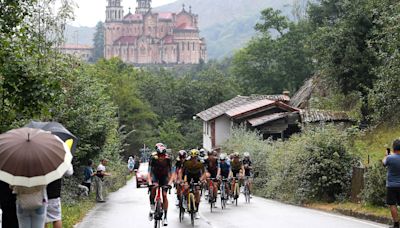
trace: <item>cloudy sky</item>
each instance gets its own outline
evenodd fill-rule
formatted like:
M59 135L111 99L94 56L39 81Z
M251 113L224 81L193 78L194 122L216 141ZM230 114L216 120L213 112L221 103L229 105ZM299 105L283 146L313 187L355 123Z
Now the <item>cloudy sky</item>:
M91 26L91 27L95 26L98 21L104 21L105 17L105 8L107 4L107 0L75 0L78 7L75 11L75 21L69 23L76 26ZM133 12L136 7L136 0L122 0L122 4L125 8L125 12L127 13L130 6ZM156 7L158 6L168 4L177 0L152 0L152 7Z

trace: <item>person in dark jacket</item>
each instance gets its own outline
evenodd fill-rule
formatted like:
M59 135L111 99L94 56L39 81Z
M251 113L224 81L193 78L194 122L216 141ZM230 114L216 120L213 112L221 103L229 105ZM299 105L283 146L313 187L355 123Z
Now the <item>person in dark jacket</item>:
M47 185L48 206L47 211L46 226L51 223L53 224L53 228L62 228L62 222L61 201L61 197L62 179L59 179ZM72 165L71 168L63 175L66 176L70 176L73 174L73 170Z
M12 194L12 189L11 191L10 185L4 182L0 181L0 207L3 212L2 217L2 227L7 228L17 228L19 227L18 222L18 220L16 212L16 195Z
M90 194L91 188L92 178L97 174L93 172L93 164L94 164L92 160L89 160L87 165L84 170L84 179L82 183L82 185L87 187L88 189L88 194Z

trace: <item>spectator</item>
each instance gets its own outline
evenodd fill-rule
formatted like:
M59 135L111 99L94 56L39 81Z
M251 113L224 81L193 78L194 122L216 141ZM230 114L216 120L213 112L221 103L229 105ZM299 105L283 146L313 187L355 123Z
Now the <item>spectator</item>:
M106 168L108 161L107 159L102 159L101 162L97 168L96 173L95 179L96 187L96 201L101 203L105 202L104 198L103 197L103 185L104 177L106 176L110 176L110 174L108 173L106 173Z
M21 186L12 186L13 191L16 195L16 208L19 227L24 228L42 228L45 226L47 203L47 197L46 186L25 187Z
M82 185L87 187L88 189L88 194L90 194L91 189L92 177L96 175L93 171L93 164L94 164L92 160L89 160L86 167L85 166L84 175L84 179L82 183Z
M131 155L128 160L128 168L130 175L133 173L135 166L135 162L133 157Z
M3 212L2 217L2 227L7 228L18 228L18 221L16 211L16 197L12 192L11 188L10 187L7 183L0 181L0 208L1 208Z
M399 221L397 208L400 204L400 139L396 139L393 143L393 154L389 155L389 153L387 153L383 160L383 164L387 167L387 179L386 183L387 191L387 205L389 206L394 223L393 228L399 228Z
M46 217L46 226L44 227L47 227L49 223L53 223L53 228L62 228L62 216L61 197L62 179L58 179L47 186L48 203ZM72 176L73 174L73 167L71 166L69 170L63 175L65 176Z

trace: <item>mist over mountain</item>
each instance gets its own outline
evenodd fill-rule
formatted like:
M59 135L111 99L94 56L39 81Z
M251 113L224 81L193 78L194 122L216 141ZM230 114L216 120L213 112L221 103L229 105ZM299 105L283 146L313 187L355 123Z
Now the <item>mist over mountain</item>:
M191 6L192 12L199 15L199 24L201 32L201 36L206 38L208 49L208 55L210 59L219 59L233 54L235 50L239 49L245 45L255 34L254 26L260 18L260 12L264 9L270 7L282 10L286 15L290 15L291 11L291 4L294 0L178 0L176 2L152 9L155 12L181 12L184 3L187 12ZM95 28L83 27L79 27L68 26L66 33L66 38L68 43L76 43L78 35L78 43L92 45L92 41Z

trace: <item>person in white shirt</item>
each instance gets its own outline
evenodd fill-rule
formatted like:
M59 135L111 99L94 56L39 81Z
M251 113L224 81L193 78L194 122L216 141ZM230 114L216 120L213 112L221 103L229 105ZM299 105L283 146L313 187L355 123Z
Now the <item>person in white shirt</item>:
M101 162L97 168L97 170L96 175L94 179L96 184L96 201L99 202L105 202L104 198L103 197L103 181L105 176L109 176L112 174L106 173L106 166L108 162L108 160L106 159L102 159Z

